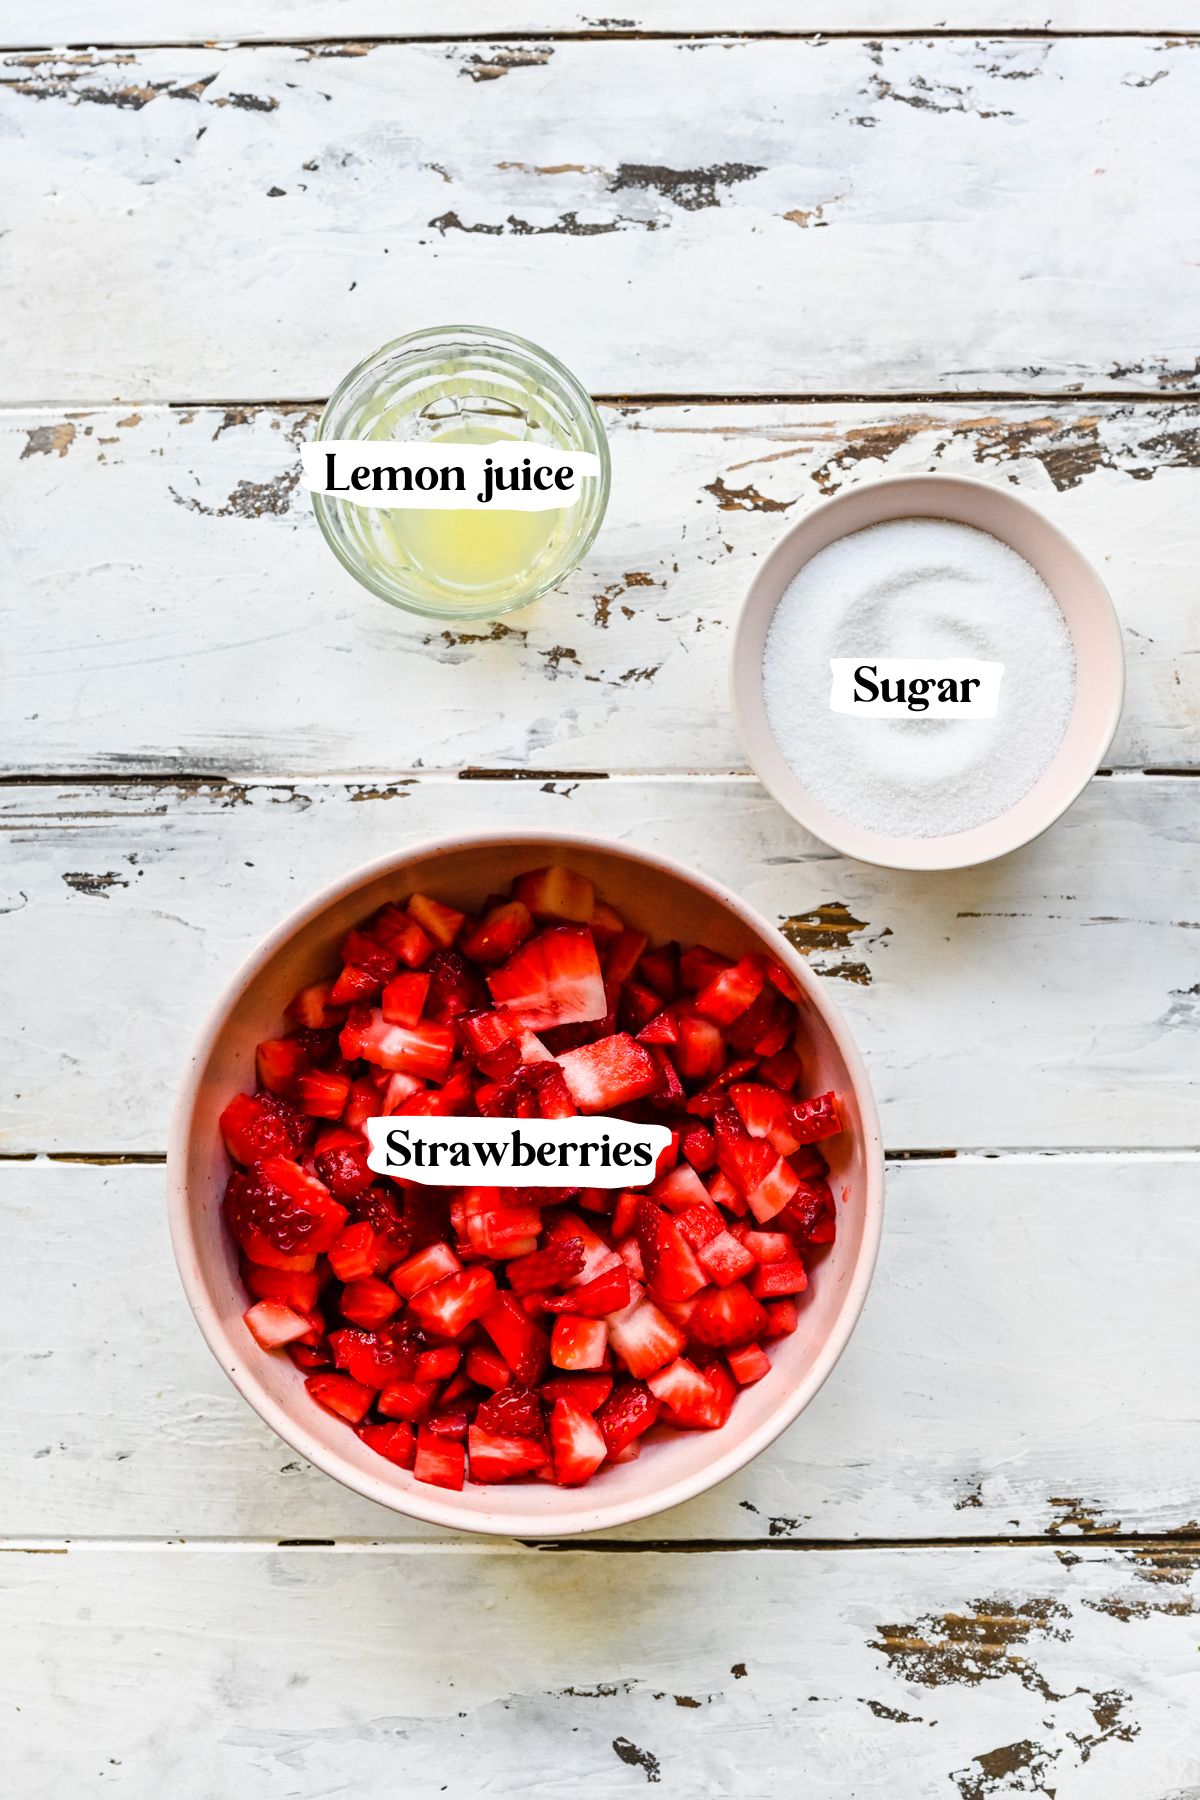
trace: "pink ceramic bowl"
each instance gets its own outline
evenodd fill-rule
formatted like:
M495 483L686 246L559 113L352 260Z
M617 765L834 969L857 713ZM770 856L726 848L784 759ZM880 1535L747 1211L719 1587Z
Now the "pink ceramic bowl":
M1037 510L1007 489L970 479L935 475L886 479L855 487L813 508L781 536L750 582L734 634L731 663L731 698L736 725L750 763L768 791L793 818L829 846L863 862L904 870L939 870L972 866L1007 854L1041 834L1073 803L1101 764L1120 720L1124 691L1124 658L1120 622L1101 578L1072 542ZM1076 656L1076 698L1063 740L1043 775L1019 801L995 818L970 830L942 836L903 837L870 830L832 812L810 791L784 757L768 723L762 676L764 646L774 612L786 588L809 559L842 537L880 522L914 517L944 518L987 532L1021 555L1038 573L1058 603L1070 632Z
M613 1528L685 1501L732 1474L773 1441L812 1399L837 1361L859 1317L874 1266L882 1223L883 1158L876 1110L866 1072L839 1013L803 960L770 924L716 882L672 862L604 840L559 835L519 839L489 835L423 844L368 865L317 895L276 929L243 965L217 1003L194 1050L173 1120L169 1159L169 1208L174 1249L188 1298L210 1348L239 1391L288 1445L351 1489L396 1511L443 1526L537 1538ZM719 1432L652 1432L639 1459L603 1471L584 1488L564 1489L540 1482L466 1486L459 1494L422 1483L369 1450L344 1423L325 1413L306 1395L301 1374L285 1356L259 1350L241 1320L248 1301L240 1283L235 1250L223 1226L220 1203L230 1168L217 1120L231 1093L253 1086L255 1043L278 1033L285 1004L298 987L327 975L348 930L382 903L417 890L472 908L527 869L562 861L584 873L627 920L653 937L705 942L731 956L763 948L790 971L805 997L810 1091L836 1090L843 1100L848 1129L831 1150L833 1189L843 1197L836 1242L817 1270L796 1332L773 1348L771 1373L739 1395L730 1420Z

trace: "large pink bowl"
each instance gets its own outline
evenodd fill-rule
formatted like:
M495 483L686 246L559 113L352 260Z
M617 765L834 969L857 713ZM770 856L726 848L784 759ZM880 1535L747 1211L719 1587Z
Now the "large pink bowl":
M174 1249L189 1301L210 1348L239 1391L289 1446L354 1491L406 1515L445 1526L524 1537L549 1537L616 1527L684 1502L735 1472L773 1441L813 1398L845 1347L863 1306L874 1265L882 1225L883 1161L877 1114L865 1069L837 1010L803 960L770 924L718 883L665 859L592 838L559 835L518 839L491 835L428 843L369 864L313 898L277 928L242 966L218 1002L195 1048L171 1127L168 1201ZM279 1031L284 1006L296 989L327 974L350 927L385 901L417 890L472 908L523 870L561 861L590 877L603 897L654 940L702 941L733 957L760 947L790 970L805 997L807 1085L812 1093L834 1088L843 1099L848 1130L832 1144L832 1181L841 1200L837 1241L816 1271L795 1333L773 1347L771 1373L739 1395L729 1422L719 1432L653 1432L637 1460L605 1470L583 1489L563 1489L544 1483L466 1486L459 1494L421 1483L364 1447L352 1430L310 1401L300 1373L285 1356L260 1351L241 1321L247 1302L219 1207L229 1168L217 1120L231 1093L253 1086L255 1044Z

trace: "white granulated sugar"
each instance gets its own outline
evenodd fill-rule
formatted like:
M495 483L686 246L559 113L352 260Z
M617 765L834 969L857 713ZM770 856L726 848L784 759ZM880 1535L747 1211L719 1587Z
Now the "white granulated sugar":
M995 818L1022 797L1044 773L1064 735L1075 697L1075 658L1068 627L1049 589L1024 558L987 533L947 520L912 518L873 525L833 543L810 559L785 590L771 624L764 653L763 678L768 723L786 761L812 794L832 812L867 829L900 836L925 837L963 832ZM830 710L831 657L850 657L859 662L888 656L930 659L960 657L1004 663L998 711L994 718L963 721L906 713L901 718L858 717Z

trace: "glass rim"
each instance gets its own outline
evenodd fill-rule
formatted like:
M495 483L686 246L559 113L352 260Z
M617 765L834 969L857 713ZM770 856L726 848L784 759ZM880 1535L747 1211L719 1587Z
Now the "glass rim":
M441 339L466 340L483 350L489 343L514 351L523 359L548 371L557 379L591 425L600 464L593 518L572 550L572 561L507 600L486 599L460 604L426 604L413 592L397 593L376 576L368 564L349 559L335 526L336 513L325 495L313 492L312 499L318 525L332 553L356 582L396 608L429 618L488 619L525 607L565 580L590 549L606 514L611 484L611 457L605 429L595 402L574 373L549 351L533 341L500 328L466 324L450 324L424 328L395 337L360 359L335 386L321 411L314 442L331 438L334 413L361 378L396 354Z

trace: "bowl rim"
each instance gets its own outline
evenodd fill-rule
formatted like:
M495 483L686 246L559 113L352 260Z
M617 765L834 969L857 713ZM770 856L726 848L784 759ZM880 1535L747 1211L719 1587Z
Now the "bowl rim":
M865 1065L840 1011L802 957L767 919L716 879L660 853L634 849L614 838L574 832L519 833L494 831L428 838L356 867L297 906L245 957L216 998L187 1056L186 1071L172 1112L167 1155L168 1216L174 1257L192 1313L213 1356L243 1398L292 1450L353 1492L411 1518L455 1530L539 1541L622 1526L679 1505L732 1476L772 1443L796 1419L821 1388L844 1351L861 1314L876 1264L883 1224L884 1154L876 1102ZM859 1113L864 1165L862 1239L834 1326L805 1377L759 1427L740 1436L704 1469L633 1501L587 1503L588 1486L561 1491L579 1500L560 1515L508 1514L499 1519L460 1514L441 1488L397 1494L382 1477L362 1476L310 1434L300 1417L270 1397L243 1354L244 1347L226 1330L199 1275L199 1255L188 1191L187 1169L193 1117L203 1071L241 994L286 943L330 906L383 875L424 858L476 848L526 845L590 851L648 864L707 893L773 946L828 1030L847 1068Z
M1008 488L972 477L928 472L862 481L820 501L781 532L745 588L731 637L727 685L736 732L754 773L789 816L830 848L866 864L899 871L936 872L980 866L1034 842L1065 814L1092 780L1115 736L1124 704L1126 671L1121 621L1103 578L1071 538L1036 505ZM906 518L942 516L922 508L916 513L902 510L903 493L918 487L962 495L968 509L983 498L1038 527L1073 561L1091 588L1090 605L1103 648L1112 665L1112 681L1098 708L1094 760L1089 756L1082 771L1059 788L1048 811L1031 827L1012 823L1004 830L997 829L1023 805L1055 766L1062 744L1031 790L996 818L961 833L909 839L859 826L824 807L786 764L786 774L764 767L753 746L764 738L777 748L766 717L761 668L749 669L751 639L764 593L775 591L767 628L787 584L819 551L812 551L793 567L787 553L795 539L824 521L872 496L895 497L896 509L837 533L830 545L872 525ZM943 516L1008 542L976 519L949 513ZM789 572L780 586L777 572L782 564Z

